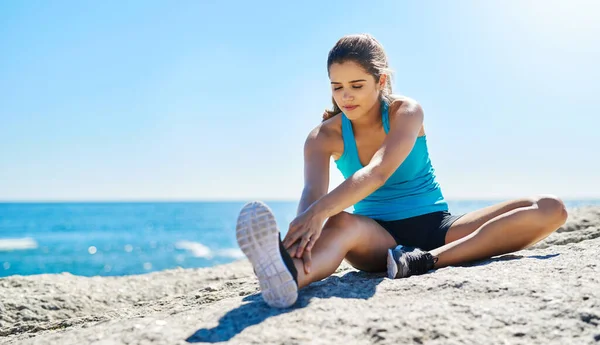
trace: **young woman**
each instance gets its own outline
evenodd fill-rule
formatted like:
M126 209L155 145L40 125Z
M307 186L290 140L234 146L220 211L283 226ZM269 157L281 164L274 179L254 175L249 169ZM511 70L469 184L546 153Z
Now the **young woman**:
M310 132L304 146L305 184L299 204L297 217L293 220L283 241L273 215L268 206L259 201L247 203L239 214L237 226L238 244L251 263L258 278L263 299L272 307L289 307L296 301L299 289L331 275L345 258L356 269L372 272L387 271L389 279L422 274L436 268L465 263L523 249L541 240L560 227L566 221L567 213L563 202L555 196L545 195L512 200L462 215L450 214L440 186L437 181L428 152L423 110L417 102L406 97L393 96L386 54L380 43L368 34L341 37L329 53L327 65L333 96L333 110L325 112L323 121ZM346 179L328 194L330 156L334 158L336 165ZM352 214L343 211L351 206L355 206Z

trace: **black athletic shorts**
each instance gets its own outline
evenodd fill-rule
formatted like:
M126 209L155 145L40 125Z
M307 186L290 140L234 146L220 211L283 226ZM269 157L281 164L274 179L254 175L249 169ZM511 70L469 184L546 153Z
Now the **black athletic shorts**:
M446 211L440 211L404 219L391 221L376 220L396 241L396 243L405 246L418 248L427 251L443 246L445 243L446 234L451 225L463 215L453 215Z

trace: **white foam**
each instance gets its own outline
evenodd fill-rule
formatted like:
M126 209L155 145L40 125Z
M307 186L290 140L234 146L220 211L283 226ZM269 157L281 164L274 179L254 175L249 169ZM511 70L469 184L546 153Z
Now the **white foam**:
M21 250L34 249L38 248L38 243L34 239L30 238L19 238L15 239L0 239L0 251L6 251Z
M223 257L225 257L237 259L243 258L244 256L243 252L238 248L231 248L227 249L219 250L217 255Z
M175 244L176 249L180 249L187 250L191 252L193 256L197 257L208 258L212 258L213 254L210 248L198 242L186 241L180 241Z
M210 259L216 256L221 257L225 257L237 259L245 257L243 253L239 248L231 248L216 250L212 250L208 247L201 243L197 242L183 240L176 243L175 246L177 249L181 249L189 251L194 257L197 257ZM183 258L177 260L183 261Z

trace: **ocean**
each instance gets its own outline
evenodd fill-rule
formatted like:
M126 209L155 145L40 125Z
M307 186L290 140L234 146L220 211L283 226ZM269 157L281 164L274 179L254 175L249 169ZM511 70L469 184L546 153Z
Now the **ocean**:
M236 218L245 201L233 202L117 202L107 203L95 202L73 203L0 203L0 277L68 272L75 275L88 276L118 276L144 273L180 267L185 268L209 267L234 261L244 257L236 245L235 232ZM287 225L295 218L297 202L266 201L273 211L283 235L287 232ZM465 213L496 203L492 200L449 201L451 213ZM565 200L568 208L589 205L600 205L600 200Z

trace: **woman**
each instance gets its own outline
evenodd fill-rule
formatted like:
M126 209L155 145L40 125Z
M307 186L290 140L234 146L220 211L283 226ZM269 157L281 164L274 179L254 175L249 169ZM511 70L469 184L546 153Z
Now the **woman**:
M291 222L286 237L282 240L274 217L267 205L258 201L245 204L238 217L237 237L240 247L254 267L264 300L273 307L288 307L296 301L299 289L331 275L345 258L356 269L372 272L388 271L388 278L399 278L422 274L434 269L482 259L523 249L541 240L560 227L566 221L567 213L563 202L555 196L545 195L512 200L462 215L451 215L429 158L423 121L425 113L417 102L409 98L392 96L390 74L386 55L382 46L369 34L345 36L339 40L329 53L327 65L333 96L333 110L325 113L323 121L309 133L304 146L305 183L296 218ZM329 163L332 156L345 181L328 193ZM351 206L355 206L352 214L343 211Z

